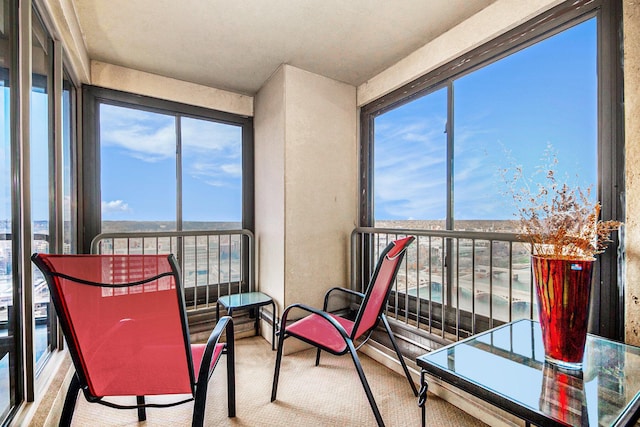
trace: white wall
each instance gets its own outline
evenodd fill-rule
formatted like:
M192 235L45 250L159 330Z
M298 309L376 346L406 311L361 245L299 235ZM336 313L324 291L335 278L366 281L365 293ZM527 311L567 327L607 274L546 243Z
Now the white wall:
M248 96L165 77L97 61L91 61L91 83L97 86L139 94L211 109L247 116L253 116L253 98Z
M285 185L286 204L285 208L286 236L285 304L302 301L321 308L325 291L334 286L348 286L349 237L357 221L358 182L357 143L356 91L354 87L289 66L285 66L286 84L286 164Z
M634 212L640 212L640 171L638 167L640 160L640 112L640 0L623 0L624 35L625 125L625 147L626 177L625 189L626 201L625 237L626 268L625 287L625 341L631 344L640 345L640 220Z
M257 266L256 279L260 290L273 297L280 306L277 312L281 313L284 299L285 239L285 113L285 69L281 67L262 88L255 98L254 136L255 190L255 229Z
M256 231L259 263L258 272L258 287L276 299L280 311L289 304L299 302L321 307L324 293L331 286L348 286L349 236L357 221L357 119L354 87L289 66L283 65L270 79L255 97Z

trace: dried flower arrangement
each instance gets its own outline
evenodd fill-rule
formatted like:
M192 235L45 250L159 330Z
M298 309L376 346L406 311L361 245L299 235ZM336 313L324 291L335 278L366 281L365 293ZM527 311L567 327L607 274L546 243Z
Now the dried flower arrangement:
M533 182L524 178L522 167L518 166L513 168L513 176L507 180L513 198L517 206L522 238L532 244L534 255L550 258L580 260L592 259L595 255L603 252L611 241L610 234L621 226L622 222L611 220L604 221L599 219L601 203L590 201L591 188L584 190L578 186L572 187L565 183L560 183L556 176L555 168L558 162L557 157L549 146L545 152L546 166L538 171L546 174L545 183L535 184L536 191L532 191ZM502 169L502 175L506 178L510 169Z

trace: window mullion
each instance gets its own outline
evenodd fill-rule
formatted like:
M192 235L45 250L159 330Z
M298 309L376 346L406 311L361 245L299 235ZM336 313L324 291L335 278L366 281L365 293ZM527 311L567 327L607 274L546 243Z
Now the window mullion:
M22 289L22 310L21 323L23 356L21 365L24 370L24 400L29 401L34 401L35 367L35 360L33 338L35 323L34 318L32 276L31 262L30 257L32 249L31 203L30 154L30 122L32 67L32 29L31 25L32 13L30 2L18 9L18 68L19 76L16 97L18 104L16 111L16 118L19 122L18 129L18 142L20 149L20 156L15 164L19 165L18 194L19 201L14 205L18 208L14 217L18 232L13 234L17 239L20 246L16 254L18 260L18 269L14 270L14 280L19 281L18 287Z
M51 119L50 128L54 131L49 133L53 138L53 146L50 179L52 184L50 190L53 197L52 216L50 220L52 222L54 234L52 241L53 244L50 250L54 253L62 253L64 244L63 229L63 194L64 190L63 167L62 117L62 83L63 79L62 58L62 44L54 41L53 46L53 73L49 80L51 90L49 95L50 109L50 117Z
M446 165L446 229L451 231L454 227L453 209L454 195L454 181L453 177L454 169L454 117L453 104L454 100L453 93L453 84L451 80L446 83L447 93L447 118L445 128L445 132L447 136ZM452 308L453 294L453 247L453 242L447 238L445 260L446 269L445 276L442 278L446 280L446 298L445 303L448 308ZM443 325L445 320L443 315Z
M447 190L446 209L446 229L451 230L454 228L453 208L454 196L454 181L453 177L454 171L454 110L453 84L451 80L446 84L447 90L447 118L445 132L447 134L446 167L446 186Z
M182 204L182 145L181 116L176 114L175 119L176 149L176 231L183 231Z

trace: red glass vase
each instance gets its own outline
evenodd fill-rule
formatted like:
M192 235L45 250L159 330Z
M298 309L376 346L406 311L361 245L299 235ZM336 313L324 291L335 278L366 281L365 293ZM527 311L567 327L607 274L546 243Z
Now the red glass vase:
M538 300L538 311L545 352L545 360L566 369L581 369L585 346L588 323L589 301L594 260L576 260L558 259L533 256L532 261L533 276Z

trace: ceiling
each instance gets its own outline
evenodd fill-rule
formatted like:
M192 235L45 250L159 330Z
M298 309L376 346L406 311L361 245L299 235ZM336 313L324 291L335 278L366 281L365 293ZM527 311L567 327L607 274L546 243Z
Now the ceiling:
M287 64L356 86L361 84L496 0L184 0L72 0L77 14L89 57L94 60L253 96L281 64Z

